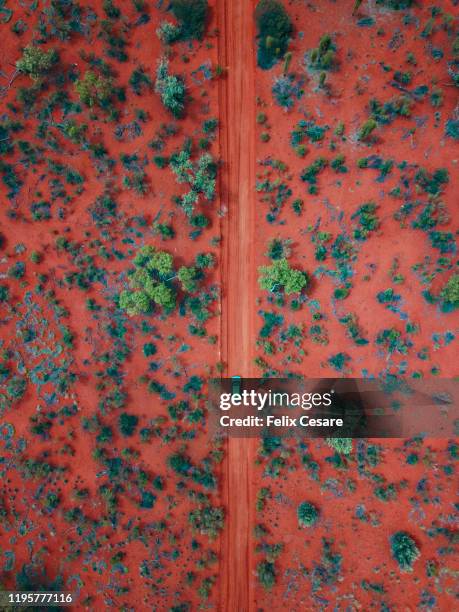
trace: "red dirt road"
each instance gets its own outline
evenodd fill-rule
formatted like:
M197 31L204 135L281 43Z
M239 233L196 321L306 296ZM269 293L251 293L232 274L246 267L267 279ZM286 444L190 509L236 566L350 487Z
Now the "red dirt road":
M253 195L255 156L254 125L255 108L253 2L231 2L220 0L217 4L217 21L219 32L219 64L227 70L226 78L220 80L221 131L220 142L224 163L221 188L222 202L229 211L222 224L223 245L222 266L223 304L222 331L222 358L227 367L226 375L253 376L254 316L254 298L253 289L255 285L253 257L253 246L255 211L255 200ZM223 472L223 498L227 509L226 528L222 543L221 568L221 610L244 612L251 609L252 573L250 535L254 502L250 484L250 468L255 449L255 440L233 439L228 440L225 466Z

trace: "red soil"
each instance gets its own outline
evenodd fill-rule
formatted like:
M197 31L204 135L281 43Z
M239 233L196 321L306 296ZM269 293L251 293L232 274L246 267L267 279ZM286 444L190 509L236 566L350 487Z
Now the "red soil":
M406 322L374 299L393 282L387 270L397 256L406 283L394 286L411 321L419 326L409 358L409 373L416 370L428 375L435 364L444 376L457 376L456 343L434 347L431 335L459 329L455 314L444 315L421 298L425 286L411 269L429 254L426 237L392 219L400 203L387 194L398 182L398 170L378 184L374 170L357 170L356 159L372 154L449 170L451 179L457 176L457 150L443 136L443 121L453 113L456 104L444 61L437 63L425 54L431 44L448 50L451 40L440 28L426 44L413 26L403 34L404 48L397 54L388 43L401 29L402 14L369 9L377 24L368 30L355 24L368 10L363 2L358 17L351 17L353 2L285 3L298 34L291 43L292 71L307 78L303 100L288 114L272 101L272 76L281 76L281 64L267 73L255 68L253 1L212 1L212 20L203 44L178 44L171 51L171 70L185 75L192 100L179 132L166 141L165 156L182 146L185 135L200 136L201 121L218 116L221 132L209 150L223 161L219 199L202 207L213 222L195 242L188 239L190 226L171 198L183 191L169 171L153 166L149 144L161 123L172 121L151 88L138 98L127 86L133 68L142 65L152 80L162 49L154 30L166 14L157 7L149 7L150 22L137 28L133 7L122 1L130 61L115 65L117 84L127 87L127 102L120 105L120 123L131 122L140 107L151 115L135 140L115 138L113 123L85 108L78 118L88 123L88 138L102 142L119 167L99 174L88 152L62 138L57 129L58 150L46 149L46 157L72 166L85 177L83 194L72 192L63 218L32 222L29 207L36 197L50 198L45 162L27 169L15 154L11 159L25 184L12 202L2 182L2 231L8 239L0 261L2 280L11 286L12 299L1 307L2 350L13 352L26 375L32 377L48 355L60 346L59 365L65 360L78 378L48 406L44 393L53 393L56 384L28 385L26 395L1 418L15 427L14 440L1 443L1 584L11 589L23 564L43 565L51 578L62 574L65 587L82 593L75 609L169 609L186 601L193 611L203 607L224 611L381 609L385 600L393 611L418 609L425 590L437 598L428 610L453 609L452 585L458 567L448 548L454 522L452 457L444 441L429 440L406 447L403 441L384 441L380 446L382 462L361 472L355 453L337 469L324 442L286 446L267 457L256 452L256 440L229 439L218 490L208 490L177 475L166 463L172 452L187 451L196 465L216 450L203 425L196 425L196 437L188 441L189 426L172 421L167 411L170 402L148 392L140 376L156 380L183 399L183 385L190 376L215 376L217 361L224 361L227 375L253 376L259 373L252 361L262 350L255 342L261 322L256 311L277 309L257 287L257 266L266 264L267 242L276 237L291 239L291 263L312 274L317 266L309 228L321 218L321 230L337 234L360 203L377 200L382 229L358 247L351 294L342 302L334 301L335 278L319 274L308 289L308 300L317 301L330 344L316 344L308 330L314 324L312 302L295 311L283 306L284 328L294 323L306 331L300 348L275 337L277 354L262 357L281 374L285 369L311 377L335 375L326 359L342 350L353 358L346 375L398 367L407 357L381 354L373 343L379 330L393 325L403 330ZM113 312L113 296L121 289L134 252L142 244L156 244L171 252L179 264L191 264L197 253L213 252L221 264L209 274L209 283L222 286L221 311L207 324L208 336L221 334L215 345L189 333L186 317L150 318L154 331L142 332L139 318L126 319L126 341L131 351L124 368L122 387L128 394L125 410L139 417L140 427L152 425L162 431L148 443L120 436L117 429L118 408L99 409L104 390L98 373L109 366L100 356L114 347L114 338L107 331ZM332 130L343 120L349 138L368 116L367 103L373 95L385 101L395 94L382 64L405 70L405 52L415 53L414 86L435 81L444 89L441 129L434 126L428 99L418 102L412 118L400 118L379 132L379 141L370 149L354 140L337 140L333 155L324 143L307 144L309 151L301 160L290 146L290 131L300 118L311 117ZM260 159L282 159L293 195L305 199L304 215L297 217L285 203L279 224L264 221L267 210L254 190ZM108 483L107 467L96 458L96 434L83 428L83 418L97 415L115 434L103 447L112 459L128 456L133 471L122 480L117 525L112 525L100 487ZM335 35L342 69L329 75L333 95L327 98L301 64L304 55L327 32ZM86 291L67 286L65 277L85 265L55 245L58 235L83 246L83 254L94 256L95 266L107 269L107 284L95 283ZM3 83L8 83L23 47L31 41L38 13L11 2L15 20L23 19L29 29L18 37L4 24ZM188 514L199 505L198 495L206 495L214 507L224 506L227 521L219 541L191 531ZM412 573L401 574L389 553L389 535L402 528L415 535L422 553ZM349 174L335 175L328 169L319 178L319 195L309 195L298 174L320 154L329 158L343 151ZM144 197L123 188L119 153L147 155L148 196ZM267 528L266 543L285 547L275 562L276 582L270 591L261 589L255 567L266 555L251 535L258 523ZM333 551L344 556L336 583L313 586L311 577L322 553L322 537L334 538ZM118 202L118 217L105 233L95 227L87 208L107 186L114 186ZM104 44L95 33L89 39L55 40L64 66L86 70L78 51L90 49L104 58ZM33 312L25 297L29 291L43 330L42 353L32 353L22 339L19 327ZM136 480L140 472L163 477L165 484L152 509L141 508ZM50 436L31 435L32 420L75 404L76 414L54 418ZM24 459L39 458L66 469L64 473L25 478ZM296 512L299 502L313 501L321 512L314 529L299 529ZM354 346L338 318L354 311L369 345ZM189 76L206 61L228 69L220 82L198 83ZM258 110L268 114L270 142L255 144L256 96L263 101ZM163 244L149 227L158 214L160 222L172 222L177 236ZM59 319L51 296L34 293L40 274L47 274L45 291L52 290L69 315ZM18 76L6 91L1 104L14 103L18 87L31 84L26 76ZM36 132L39 121L30 115L20 137L40 145ZM373 493L377 483L394 484L396 498L383 501ZM18 282L7 278L7 270L17 261L27 262L26 275ZM457 200L452 179L442 198L454 215ZM61 325L66 324L75 335L73 350L63 345ZM141 347L153 340L159 349L152 360L144 358ZM284 462L277 478L265 473L273 457ZM262 510L254 509L261 486L271 490ZM49 492L58 493L61 505L50 511L44 501ZM412 10L421 24L430 17L429 5ZM214 582L207 599L196 591L206 578ZM386 594L362 588L362 581L383 584ZM87 297L103 306L102 314L88 312ZM29 262L33 249L44 255L41 264ZM78 509L84 519L69 521L66 512ZM91 7L103 18L102 3L80 2ZM432 283L436 293L446 278L443 272ZM430 362L417 356L425 345L430 350ZM147 220L143 229L131 219L142 214ZM411 451L420 455L416 465L406 463ZM111 562L116 553L124 553L122 565ZM103 259L97 238L111 255ZM308 461L317 463L320 473L317 479ZM151 372L148 361L156 361L160 370ZM58 108L52 121L64 120ZM218 208L228 213L217 221ZM223 237L221 250L213 238ZM452 3L438 2L452 12ZM416 117L420 125L410 136ZM216 562L210 554L221 550ZM9 568L10 551L16 558ZM85 488L88 497L76 497Z

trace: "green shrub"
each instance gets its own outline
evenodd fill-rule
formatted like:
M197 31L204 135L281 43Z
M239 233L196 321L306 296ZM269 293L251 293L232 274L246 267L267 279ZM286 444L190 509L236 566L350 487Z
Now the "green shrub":
M183 40L189 40L194 39L199 41L203 39L205 31L208 12L208 4L207 0L171 0L170 9L179 23L179 29L180 31L179 38Z
M392 535L390 539L392 555L399 565L400 569L403 571L412 571L412 566L415 560L420 557L420 552L413 538L407 533L403 531L398 531Z
M152 356L152 355L156 354L157 350L157 346L153 343L145 343L143 347L143 352L146 357Z
M118 424L120 432L123 436L128 437L133 435L138 424L138 420L139 420L137 416L126 413L122 413L119 417Z
M165 308L168 313L175 308L176 300L176 292L174 286L169 282L169 277L173 276L173 264L171 255L162 251L158 251L151 246L145 246L140 249L133 262L136 269L130 274L130 286L135 291L124 291L120 294L119 303L121 309L125 310L131 316L148 313L152 310L155 303Z
M377 126L377 122L373 119L368 119L361 127L358 134L358 140L363 142L368 141L368 140L370 136L376 128Z
M179 27L170 22L166 21L162 21L156 31L157 36L163 44L170 45L179 40L181 31Z
M395 10L401 10L409 8L414 5L414 0L376 0L376 5L381 5L387 8Z
M301 292L308 285L308 277L303 271L291 268L285 257L274 261L271 266L263 266L259 267L259 284L262 289L272 292L282 289L288 294Z
M192 161L190 149L186 147L181 151L170 156L170 166L176 177L177 182L181 184L189 184L190 190L178 199L181 206L190 219L193 225L197 227L204 227L209 224L206 218L202 219L203 215L196 215L195 218L199 223L193 221L193 213L195 204L199 201L201 195L208 201L212 201L216 193L216 187L217 165L212 156L208 152L201 155L197 161Z
M178 271L177 276L182 286L183 290L192 293L196 292L198 288L198 281L202 275L198 269L194 267L190 267L182 266Z
M443 302L443 306L446 310L450 310L454 309L459 308L459 274L454 274L448 281L441 291L440 296Z
M276 575L274 563L266 560L258 563L256 570L257 576L260 583L265 589L269 590L275 585Z
M4 285L0 285L0 303L8 301L9 299L10 293L9 295L9 290L8 286Z
M301 81L297 81L292 73L288 75L283 75L275 77L272 89L272 93L275 100L278 105L287 110L290 110L294 105L295 99L300 100L304 93Z
M345 353L341 352L332 356L328 359L328 363L337 371L342 371L350 360L351 358Z
M158 64L156 75L155 91L160 95L163 105L172 113L174 117L179 118L183 116L185 108L186 90L183 80L179 77L169 74L168 69L169 64L167 58L162 58Z
M83 77L75 82L75 89L79 96L81 101L89 107L91 108L97 105L105 109L109 106L114 92L113 78L105 77L100 75L96 75L93 71L89 70L85 72Z
M459 120L450 119L446 121L445 128L445 135L456 140L459 140Z
M347 455L351 453L353 447L353 443L351 438L327 438L327 444L337 452L337 453Z
M223 508L215 507L208 505L190 511L188 519L193 531L196 531L201 534L206 535L212 539L214 539L223 528L224 524L224 512Z
M144 71L142 67L137 67L132 73L129 80L129 84L133 90L136 95L141 95L144 89L150 89L152 82L150 76Z
M8 382L6 389L7 395L14 400L21 399L24 395L26 390L27 384L26 380L19 376L13 376Z
M313 504L306 502L302 502L297 509L297 514L299 525L309 527L314 525L317 521L319 516L319 512L317 508Z
M103 9L107 16L111 19L117 19L121 16L121 12L120 9L113 4L113 0L104 0L102 6Z
M257 26L258 46L257 59L259 67L263 69L270 69L287 51L289 39L293 31L293 27L289 17L282 4L276 0L260 0L256 8L255 15Z
M54 66L58 63L59 59L57 51L53 49L51 49L44 51L39 48L32 45L30 45L24 48L22 59L17 60L16 65L17 69L21 72L29 75L34 81L38 81L51 71Z
M318 47L313 49L310 53L310 65L313 69L322 71L327 70L331 70L336 64L336 48L330 35L326 34L320 38ZM324 80L325 75L321 78Z

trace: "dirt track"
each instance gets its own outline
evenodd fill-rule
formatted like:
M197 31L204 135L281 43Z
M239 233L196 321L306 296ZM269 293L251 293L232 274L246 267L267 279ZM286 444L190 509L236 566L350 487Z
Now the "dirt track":
M221 190L222 202L229 209L222 225L223 242L222 269L223 300L222 307L222 359L227 366L226 375L253 376L254 300L255 273L252 254L255 216L253 191L255 151L254 132L255 107L253 6L252 2L232 2L217 0L217 20L219 31L219 62L227 71L226 78L220 80L221 133L220 140L223 161ZM229 439L223 475L222 493L227 513L225 533L222 544L220 579L221 583L221 610L244 612L252 608L252 572L250 534L254 504L250 483L250 469L255 448L253 440Z

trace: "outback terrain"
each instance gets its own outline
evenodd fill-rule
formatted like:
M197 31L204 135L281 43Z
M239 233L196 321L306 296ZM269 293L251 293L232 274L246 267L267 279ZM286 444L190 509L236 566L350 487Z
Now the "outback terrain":
M459 290L457 247L459 131L459 5L456 0L440 0L435 4L410 0L233 0L0 0L0 25L3 38L0 78L0 585L3 590L73 592L75 610L231 611L452 610L457 604L457 438L347 439L220 438L210 432L206 399L210 377L309 378L353 377L380 381L393 389L403 380L456 379Z

